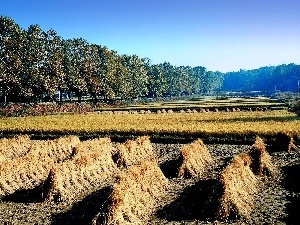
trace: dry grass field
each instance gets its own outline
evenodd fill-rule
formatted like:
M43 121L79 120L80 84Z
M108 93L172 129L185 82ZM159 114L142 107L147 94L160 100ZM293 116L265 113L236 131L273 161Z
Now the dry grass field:
M203 137L208 136L217 136L226 138L231 137L237 138L239 135L243 140L243 136L273 136L281 132L289 132L295 139L300 139L300 119L295 114L279 110L262 112L264 111L218 112L188 112L168 113L166 110L165 113L137 114L99 114L95 113L84 115L59 115L0 118L0 130L2 134L18 134L55 135L73 134L81 136L106 135L114 134L140 136L140 135L159 136L163 135L188 137L193 136Z
M0 118L1 145L0 150L0 224L50 224L54 225L67 224L167 224L171 225L188 224L295 224L300 196L300 189L296 181L300 172L300 119L296 115L283 110L263 111L214 111L195 109L184 109L175 112L167 108L157 111L95 112L86 114L14 117ZM111 140L115 134L124 135L123 140ZM218 138L223 138L227 144L218 144ZM162 142L157 137L169 137Z

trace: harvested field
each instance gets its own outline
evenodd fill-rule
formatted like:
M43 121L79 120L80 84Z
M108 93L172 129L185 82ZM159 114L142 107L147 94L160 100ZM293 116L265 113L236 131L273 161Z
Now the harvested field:
M217 200L211 196L221 197L218 179L222 171L229 165L232 160L233 156L243 152L249 152L251 149L251 145L206 145L215 163L213 167L201 174L201 178L194 178L186 179L174 177L169 174L180 156L180 150L184 144L158 144L152 143L153 149L156 154L159 165L162 171L168 179L168 189L167 196L160 201L149 220L149 224L167 224L171 225L188 224L288 224L297 224L298 216L298 210L300 202L300 185L294 182L299 177L300 171L300 151L294 151L290 152L284 151L269 152L272 162L279 172L274 176L256 176L257 180L257 195L253 200L253 205L251 213L248 219L239 216L233 213L229 215L228 219L224 221L215 221L211 212L216 210ZM0 205L0 224L50 224L54 225L65 224L89 224L97 214L103 210L103 206L108 198L111 191L109 187L105 187L90 194L80 201L72 204L67 204L63 202L53 203L47 203L42 201L43 186L38 186L33 189L25 191L19 191L2 198ZM111 182L110 184L111 188L115 182Z

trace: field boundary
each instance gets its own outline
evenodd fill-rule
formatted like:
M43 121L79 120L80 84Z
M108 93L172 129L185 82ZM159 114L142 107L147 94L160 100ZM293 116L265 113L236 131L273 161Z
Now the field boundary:
M62 132L54 131L56 132L34 131L25 131L21 132L17 131L2 131L0 134L0 138L6 138L15 137L21 135L27 135L33 140L37 140L54 139L66 136L74 135L78 136L80 140L86 140L96 138L110 137L113 142L124 142L129 139L135 139L141 136L149 136L152 143L178 143L184 144L189 143L197 139L202 139L205 144L233 144L242 145L246 144L250 145L254 142L257 135L267 140L265 144L269 144L274 142L280 133L268 134L262 134L253 132L243 133L229 133L225 134L219 133L215 133L201 132L190 134L182 132L183 133L159 132L160 133L154 132L92 132ZM296 135L294 138L293 136L295 142L298 143L300 142Z

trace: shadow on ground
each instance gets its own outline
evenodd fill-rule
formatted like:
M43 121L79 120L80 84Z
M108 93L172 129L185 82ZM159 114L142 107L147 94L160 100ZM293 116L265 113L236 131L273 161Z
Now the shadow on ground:
M52 216L52 225L59 225L90 224L91 222L99 212L103 211L103 206L108 198L109 194L111 191L111 187L108 186L103 188L98 191L93 193L82 200L73 204L73 206L67 212L61 213L56 214Z
M172 159L174 160L170 160L165 162L160 165L160 168L163 173L165 176L165 177L170 179L173 178L177 177L178 173L178 171L180 164L181 164L179 159Z
M300 169L300 163L295 165L283 167L284 178L284 182L283 184L286 189L290 191L292 195L287 198L289 202L286 206L286 210L288 214L288 217L284 219L284 222L286 222L286 224L293 225L299 224L299 215L300 195L300 185L299 181Z
M196 220L212 220L215 218L218 208L219 200L222 195L223 191L222 185L220 183L217 179L209 179L207 180L200 180L194 185L185 189L184 190L177 199L168 205L161 209L156 212L157 217L170 221Z
M45 198L46 192L46 182L42 183L36 187L32 189L22 190L17 191L14 193L6 196L2 198L2 201L6 202L23 203L36 203L43 202Z

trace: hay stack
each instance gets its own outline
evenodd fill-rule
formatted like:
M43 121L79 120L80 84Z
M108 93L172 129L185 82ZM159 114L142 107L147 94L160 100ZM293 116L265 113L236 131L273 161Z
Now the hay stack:
M117 149L116 160L118 167L127 167L131 165L135 165L145 160L154 159L156 158L156 155L153 149L153 147L148 136L141 136L143 137L139 137L134 140L128 140L124 143L118 143L116 146Z
M152 213L160 199L164 196L167 189L168 180L165 177L155 161L145 161L138 165L132 166L127 170L120 174L118 182L114 184L108 202L107 212L105 218L99 217L94 219L93 224L97 225L104 224L108 224L129 225L134 224L139 225L146 224L150 214Z
M61 162L67 159L71 158L74 153L74 147L80 143L79 137L75 136L67 136L69 137L64 137L52 140L34 142L29 151L33 153L31 154L42 155L40 156L41 158L43 154L48 156L54 160L54 162Z
M198 139L191 143L184 146L180 151L181 155L180 158L182 162L181 165L178 170L178 177L182 177L180 178L187 177L185 178L197 177L201 175L208 167L210 165L214 162L207 148L203 142L202 140Z
M249 154L251 158L251 163L250 167L252 170L254 174L259 175L268 174L273 175L276 171L276 169L272 161L271 157L266 150L265 144L261 138L257 136L255 141L253 145L251 147Z
M23 156L27 153L31 144L31 141L29 136L27 135L23 135L13 138L4 138L0 139L0 162L7 160L13 159L18 157Z
M168 108L167 113L171 114L175 112L171 109L169 109Z
M50 170L53 165L53 160L49 156L45 155L41 158L40 155L33 154L29 152L27 155L17 158L3 162L2 161L0 172L0 198L6 196L15 192L19 190L32 189L38 186L47 180Z
M50 181L48 193L46 199L48 201L52 201L56 202L60 201L69 202L74 202L103 187L114 180L115 174L119 172L112 159L112 145L109 138L100 138L82 142L76 147L77 151L73 158L66 161L53 167L50 173Z
M250 168L251 159L249 155L245 153L241 153L233 158L231 162L220 175L219 180L223 187L223 194L219 201L220 205L217 215L218 219L227 219L232 211L236 214L247 218L253 207L253 203L254 197L257 191L257 180Z

